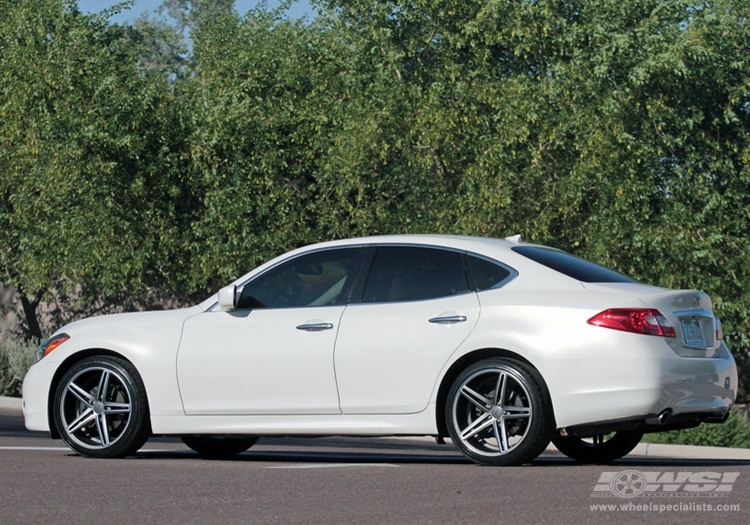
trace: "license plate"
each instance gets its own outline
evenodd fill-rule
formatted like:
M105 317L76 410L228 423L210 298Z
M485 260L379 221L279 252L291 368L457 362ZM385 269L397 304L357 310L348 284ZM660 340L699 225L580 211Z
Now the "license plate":
M696 346L705 347L706 345L699 322L695 319L684 319L681 321L685 342L688 346Z

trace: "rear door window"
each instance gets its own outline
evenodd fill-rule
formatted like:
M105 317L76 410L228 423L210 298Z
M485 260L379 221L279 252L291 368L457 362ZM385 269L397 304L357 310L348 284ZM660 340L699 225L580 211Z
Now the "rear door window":
M470 291L462 253L429 247L393 246L377 247L365 286L362 302L367 303L409 301L417 301L449 296Z

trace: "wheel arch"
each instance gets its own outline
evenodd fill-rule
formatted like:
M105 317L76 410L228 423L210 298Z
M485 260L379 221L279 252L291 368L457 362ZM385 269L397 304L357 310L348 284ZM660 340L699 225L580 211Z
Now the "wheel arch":
M120 353L110 350L102 348L91 348L76 352L65 359L58 367L53 376L48 394L47 405L47 415L50 432L53 439L60 439L61 437L56 426L53 413L54 407L54 397L60 382L67 371L77 363L89 357L114 357L125 361L138 370L134 363L129 359ZM148 393L146 388L146 403L150 413Z
M446 438L448 434L445 412L448 394L452 385L460 373L469 366L484 359L493 358L505 358L521 362L532 368L538 376L539 385L549 404L552 416L554 419L554 409L549 391L545 379L534 364L519 354L505 349L495 348L484 348L467 353L454 362L443 376L437 393L435 413L438 435Z

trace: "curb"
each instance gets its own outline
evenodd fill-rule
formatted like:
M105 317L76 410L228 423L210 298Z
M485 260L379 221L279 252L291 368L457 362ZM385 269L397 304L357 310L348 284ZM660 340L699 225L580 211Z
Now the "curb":
M741 449L669 444L641 443L625 457L628 459L632 459L636 457L642 457L666 459L683 459L728 461L750 461L750 449ZM544 452L557 454L561 454L551 443Z
M651 457L667 457L675 459L696 459L719 460L750 460L750 449L739 449L716 447L708 447L685 445L676 445L645 443L641 443L629 454L633 455Z
M0 409L11 412L17 412L9 415L15 415L22 416L22 400L19 398L0 396Z
M654 458L675 459L733 460L750 461L750 449L734 449L730 448L659 444L641 443L630 453L629 457L638 456ZM22 417L22 399L0 396L0 415ZM551 443L545 451L560 454Z

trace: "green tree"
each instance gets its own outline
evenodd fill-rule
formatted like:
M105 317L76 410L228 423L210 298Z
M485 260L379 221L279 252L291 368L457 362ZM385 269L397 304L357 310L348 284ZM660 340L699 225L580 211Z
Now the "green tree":
M750 5L744 0L716 0L707 4L688 0L547 0L319 0L315 20L289 21L280 10L257 9L240 18L228 1L167 0L162 10L174 21L143 19L130 28L109 24L104 17L83 17L71 1L0 3L0 67L10 73L0 78L0 135L7 146L0 153L3 282L18 287L31 312L47 289L96 285L98 297L110 297L118 290L212 290L276 253L316 240L377 233L434 232L503 236L515 233L589 257L656 285L704 289L712 295L732 348L745 363L750 349L750 275L748 133L750 118Z
M740 361L748 354L748 269L750 250L747 235L749 205L747 147L750 100L748 96L748 2L721 0L707 4L680 0L593 1L583 0L405 1L373 2L332 0L320 3L336 30L349 38L367 82L363 114L353 128L394 131L381 136L381 150L392 151L396 158L372 167L386 190L400 188L389 197L404 203L418 202L397 212L402 226L389 226L387 232L419 221L417 229L500 236L514 233L587 256L656 285L704 289L712 295ZM365 179L360 163L367 153L359 150L347 163ZM398 186L397 168L414 186ZM355 132L349 142L372 146ZM389 116L397 115L401 128L389 128ZM365 230L378 223L368 217Z
M163 283L169 274L173 243L180 241L175 217L188 213L179 197L184 193L172 145L180 143L179 118L164 81L137 72L138 51L125 36L129 29L107 23L105 16L83 16L74 2L24 0L0 5L0 102L0 174L0 229L4 232L0 246L3 284L16 287L26 315L25 333L38 338L43 334L35 313L39 303L53 289L63 294L74 291L82 303L124 294L133 298L154 283Z
M317 151L315 142L320 133L318 115L308 113L308 98L315 88L317 51L311 43L316 30L301 23L282 19L280 11L255 10L240 18L235 12L215 17L194 29L195 75L185 91L193 121L189 142L189 176L202 204L201 216L192 226L192 281L194 286L213 288L247 271L265 259L309 240L304 208Z
M234 0L164 0L154 14L144 13L133 24L136 30L131 34L141 42L141 67L147 71L164 73L172 80L191 75L193 70L191 47L192 47L192 32L207 22L219 17L231 14Z

